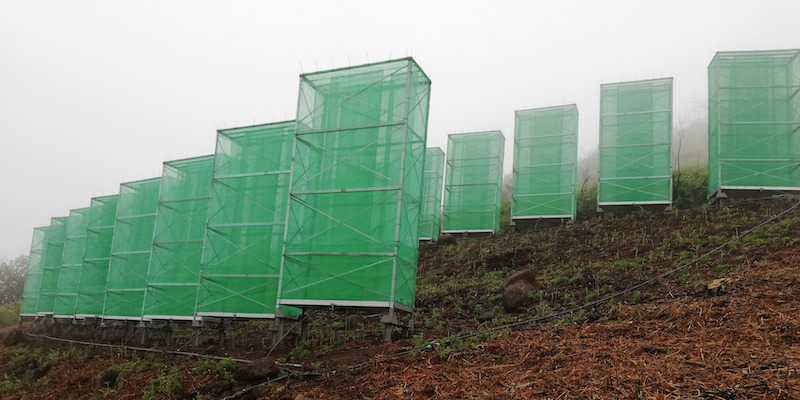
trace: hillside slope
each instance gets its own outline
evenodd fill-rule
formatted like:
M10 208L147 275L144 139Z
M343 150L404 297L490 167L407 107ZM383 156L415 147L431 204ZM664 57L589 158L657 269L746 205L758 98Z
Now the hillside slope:
M487 239L421 247L414 337L389 344L380 343L377 323L346 330L341 317L324 313L314 316L311 339L298 349L280 348L278 356L286 365L322 376L293 377L254 388L241 398L310 399L515 398L609 398L800 399L800 249L800 207L737 241L727 241L796 204L797 198L743 203L661 215L637 214L603 219L545 232L500 235ZM26 343L0 348L0 397L40 399L89 398L216 398L237 393L247 385L232 380L231 373L238 367L235 362L93 348L31 338ZM269 351L266 325L252 322L237 329L235 347L219 351L217 355L256 358ZM525 268L534 271L538 288L527 295L527 305L511 313L502 308L502 279ZM714 253L673 274L589 308L574 310L580 305L603 298L691 262L714 249ZM575 311L547 321L504 328L508 324L565 311ZM381 358L431 343L431 349L391 358ZM435 344L494 327L500 327L448 345ZM98 381L109 371L119 374L112 386ZM726 277L720 288L708 291L705 284ZM344 370L348 365L378 360L358 369Z

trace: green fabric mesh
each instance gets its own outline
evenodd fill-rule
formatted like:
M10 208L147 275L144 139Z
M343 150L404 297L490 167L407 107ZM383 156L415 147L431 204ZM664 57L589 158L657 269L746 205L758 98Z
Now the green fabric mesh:
M455 233L472 232L499 232L504 148L505 139L500 131L485 132L460 134L452 134L448 136L447 163L445 178L444 205L442 231Z
M76 314L83 316L99 316L103 314L103 307L114 232L114 228L118 199L118 195L93 198L90 204L84 252L83 269L80 278L76 303Z
M719 189L767 189L800 190L800 100L800 50L780 50L776 51L730 52L718 52L709 67L709 195Z
M20 308L20 316L35 316L37 311L42 278L44 254L49 227L39 227L34 229L31 248L29 255L29 260L23 289L22 302Z
M601 85L601 118L598 205L653 204L671 204L672 199L671 186L671 161L670 156L672 125L672 78Z
M44 256L39 299L37 310L37 314L52 314L54 309L55 299L58 288L58 283L66 234L66 229L67 217L57 217L51 219L51 224L48 231L47 239L43 254Z
M71 210L67 221L61 268L57 285L57 292L54 303L54 316L71 317L75 315L77 294L83 268L83 261L89 214L89 208Z
M515 118L512 212L512 219L538 218L545 217L575 218L578 123L578 111L575 105L516 111Z
M424 168L430 81L414 61L410 58L356 67L301 75L296 141L281 279L279 305L315 306L340 305L359 307L413 307L416 284L420 206Z
M198 279L202 257L213 165L213 155L189 159L164 162L156 220L146 288L143 315L147 317L193 317L197 295Z
M137 319L141 317L155 222L161 177L151 179L121 184L118 202L112 251L108 275L103 315L108 318Z
M197 311L199 315L216 315L223 316L233 314L265 318L271 317L275 311L289 181L295 125L294 120L278 123L222 130L218 132L211 193L198 299Z
M444 157L444 153L440 148L426 148L425 173L424 171L422 199L420 213L419 232L420 240L424 239L436 241L439 237L441 220L442 187L443 181Z

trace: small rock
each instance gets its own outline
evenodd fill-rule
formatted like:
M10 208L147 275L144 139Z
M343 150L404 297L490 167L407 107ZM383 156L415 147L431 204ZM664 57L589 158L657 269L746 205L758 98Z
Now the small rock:
M506 312L512 312L526 304L528 300L527 294L530 290L530 286L525 284L524 282L518 282L504 288L502 302L503 307Z
M233 383L223 379L217 379L209 382L201 386L198 390L200 393L207 394L218 394L223 392L233 387Z
M537 287L536 276L534 272L530 269L525 269L504 279L503 283L503 287L507 287L521 281L532 287L531 291Z
M653 354L665 354L669 353L669 350L665 348L655 346L655 345L648 343L642 343L640 346L641 351Z
M506 278L503 282L503 307L506 312L511 312L527 304L528 300L527 294L537 288L535 273L530 269L525 269Z
M447 234L440 235L437 241L437 245L451 245L456 244L457 240L452 234L446 233Z
M49 368L39 367L29 369L25 372L23 377L23 381L28 382L34 382L38 380L46 375Z
M14 346L14 345L27 343L28 339L26 335L19 329L15 329L8 333L4 338L2 343L6 346Z
M293 399L296 400L313 400L312 398L307 396L303 394L299 394Z
M360 328L364 323L364 317L359 314L350 314L345 319L345 330L351 330Z
M202 352L202 354L206 354L211 355L215 354L218 350L218 348L217 346L212 344L204 349Z
M497 317L496 313L490 310L485 310L487 311L482 311L477 317L478 322L482 323L485 322L490 321Z
M235 371L232 377L239 382L256 382L263 381L270 378L275 377L279 374L280 370L275 363L275 358L271 357L265 357L253 361L249 364L244 365Z

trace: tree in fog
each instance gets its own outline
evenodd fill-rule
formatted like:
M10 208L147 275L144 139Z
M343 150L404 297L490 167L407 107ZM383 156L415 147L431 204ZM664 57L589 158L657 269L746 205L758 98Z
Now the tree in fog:
M22 296L24 282L28 264L28 256L22 255L14 259L10 260L3 260L0 264L0 304L8 304L20 299Z

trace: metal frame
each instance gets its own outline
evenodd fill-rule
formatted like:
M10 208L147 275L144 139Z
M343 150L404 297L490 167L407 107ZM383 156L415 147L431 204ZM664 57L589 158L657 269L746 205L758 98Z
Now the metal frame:
M800 65L800 49L783 50L717 52L708 67L709 81L709 114L713 109L717 111L715 116L709 115L709 144L711 145L716 135L716 165L711 164L713 160L709 160L712 174L716 170L716 187L712 187L713 182L709 182L708 195L709 201L713 202L723 198L727 198L729 194L735 197L747 197L756 192L800 192L800 182L795 186L741 185L726 185L723 179L723 164L730 161L745 162L779 162L800 163L800 153L795 152L796 157L791 159L775 158L749 159L734 159L722 157L722 139L723 133L720 127L738 125L758 125L762 126L795 125L795 129L790 130L789 135L797 135L800 130L800 107L796 106L793 113L795 120L791 121L778 121L774 120L756 121L722 121L720 104L729 99L721 93L734 91L738 89L795 89L789 98L797 98L794 102L800 105L800 68L795 67ZM786 66L787 80L795 83L788 85L760 85L732 86L730 82L722 82L712 79L712 73L722 65L745 61L770 61L778 56L782 56ZM743 135L753 137L759 144L764 141L753 135ZM712 145L708 150L712 153ZM793 63L795 68L789 68ZM764 171L752 171L758 173Z
M276 190L274 186L262 187L257 188L255 193L241 193L232 189L227 181L258 176L281 175L290 176L291 158L274 160L257 152L263 147L277 142L279 146L284 146L286 140L294 140L294 135L288 137L287 127L296 125L293 120L280 122L217 130L217 151L215 155L211 188L211 196L216 196L219 190L231 191L241 198L240 202L230 205L235 208L265 193ZM203 247L203 257L198 278L198 285L195 308L196 318L216 318L275 319L275 312L231 312L214 310L213 304L234 296L240 296L256 304L263 305L265 310L275 308L275 304L270 306L245 293L240 293L213 282L213 278L234 278L249 279L260 278L264 280L257 286L247 289L250 291L272 285L274 279L276 286L280 267L279 260L275 266L276 274L245 274L237 271L224 273L208 267L221 265L228 261L230 257L220 260L215 260L214 248L210 243L212 235L235 247L241 252L249 253L249 246L242 248L228 241L217 232L221 228L239 228L246 229L250 227L261 226L285 227L285 221L271 222L246 220L233 223L215 223L210 204L206 224L206 231ZM222 173L230 164L222 164L220 160L221 152L221 140L225 139L234 142L247 139L248 135L266 135L263 142L250 147L240 144L250 156L268 158L281 168L267 171L253 171L246 173ZM201 296L203 285L210 285L230 292L231 294L221 299L217 299L210 303L205 303ZM254 258L265 264L261 258L270 254ZM280 234L280 239L285 236L279 232L271 235Z
M656 210L660 206L664 205L664 211L670 211L672 205L673 179L671 146L673 107L673 77L601 84L601 111L599 116L600 120L600 158L602 166L603 148L640 147L662 145L666 146L669 165L669 175L626 177L605 178L601 176L602 169L598 171L597 212L612 211L630 211L644 208ZM612 146L608 147L603 145L603 117L614 116L645 114L656 114L659 113L668 113L667 119L669 134L668 143L652 143ZM602 108L604 87L621 87L658 82L669 82L669 109L639 111L610 114L604 114ZM601 191L604 182L631 179L668 179L669 187L669 200L641 201L600 201Z
M326 113L314 114L320 108L309 108L308 115L301 115L301 102L306 99L304 89L310 91L313 97L320 89L311 81L322 74L332 74L336 77L338 72L352 70L357 73L362 67L367 74L370 67L382 73L381 82L400 73L404 74L406 83L404 96L403 115L408 116L413 108L424 107L426 114L430 95L426 92L419 98L411 99L411 76L420 72L426 81L431 82L411 58L406 58L356 67L346 68L300 75L301 83L298 98L298 113L293 159L297 157L298 148L302 146L335 155L333 148L328 149L307 140L309 136L344 131L354 131L388 126L388 133L381 133L378 139L369 144L374 145L391 134L402 135L402 151L399 155L399 180L395 180L367 167L362 167L371 173L393 181L393 185L380 187L372 186L349 189L331 189L307 191L298 189L296 162L292 166L286 221L279 285L278 305L296 307L303 309L339 307L352 308L380 308L388 311L389 315L394 315L395 310L412 313L413 307L397 302L396 296L399 256L399 242L407 227L403 221L406 168L408 154L407 145L410 135L407 117L396 121L376 124L369 124L328 127L324 129L301 129L307 117L320 117ZM289 227L295 223L291 212L293 204L304 209L330 219L374 241L379 241L369 232L362 232L346 224L351 217L340 220L303 200L301 196L307 197L322 196L333 193L362 192L377 192L386 192L386 196L380 196L377 202L360 211L357 215L365 213L389 199L397 196L394 235L394 246L392 251L383 252L357 251L335 252L322 252L292 251L297 246L292 240ZM286 298L287 260L304 267L315 270L331 277L300 287L305 288L334 279L348 282L346 275L352 272L391 262L391 293L379 293L387 296L388 301L345 301L333 299L294 299ZM314 266L292 258L294 256L374 256L380 259L371 261L366 265L359 264L345 273L338 275L326 273L324 265ZM415 164L424 171L425 150L423 146ZM360 93L370 88L375 83L367 83L364 87L352 86ZM424 146L425 132L414 132L414 137L422 142ZM376 67L389 64L397 65L397 69L387 69L383 71ZM385 105L368 104L384 113L392 113L389 109L379 108ZM344 162L340 155L336 154L334 166ZM343 102L358 101L341 94ZM418 229L415 224L413 234L418 235ZM333 112L339 111L334 103ZM302 240L307 242L316 236Z
M573 222L576 217L577 189L577 163L579 120L579 113L575 104L539 108L519 110L515 111L514 159L513 164L513 182L516 186L518 179L518 170L522 168L530 168L550 166L572 166L572 192L556 193L521 193L515 187L512 191L512 198L510 214L511 225L515 226L517 222L536 222L543 219L552 219L561 221L566 218ZM519 121L523 113L532 114L529 118L535 118L535 113L554 110L563 110L563 114L574 110L575 124L573 133L566 127L559 133L555 133L539 136L533 134L536 132L528 132L528 140L556 137L562 138L562 145L572 143L575 149L570 153L574 154L573 162L563 162L559 163L535 164L520 166L517 158L518 152L525 148L519 144L523 138L520 130ZM551 196L552 195L571 195L571 214L515 215L514 200L519 197ZM534 150L530 148L526 151Z
M423 191L421 201L421 211L424 204L428 204L434 211L434 215L424 215L420 214L420 235L427 234L427 236L420 236L419 241L433 241L437 240L441 229L442 198L445 156L444 152L438 147L425 148L425 172L423 178ZM434 185L438 190L432 193L428 193L427 189L431 180L438 185ZM441 157L441 161L437 166L431 163L431 156L435 153L437 157ZM422 232L423 223L430 223L431 231L427 232Z
M108 282L110 282L115 258L127 255L148 254L148 269L149 267L149 256L152 252L152 239L157 221L157 201L156 207L153 213L147 213L130 215L120 214L121 209L118 203L115 221L115 227L114 238L112 241L111 253L107 277L106 293L104 297L102 319L106 320L145 321L141 315L135 316L128 316L112 315L108 313L109 293L142 292L142 305L144 302L144 294L146 291L146 270L143 277L144 281L144 285L140 288L136 288L112 289L108 287ZM149 240L150 246L148 250L121 251L114 251L118 248L119 230L122 221L155 216ZM160 187L161 177L147 179L123 183L120 186L120 196L117 201L123 200L123 188L135 185L143 185L147 183L153 183L157 181Z
M495 228L499 226L500 212L500 196L502 189L502 176L503 170L505 138L501 131L496 130L494 131L471 132L452 134L448 135L448 144L446 162L445 180L443 202L443 214L442 233L461 233L465 234L480 233L488 233L493 234L498 232ZM471 187L475 186L491 186L494 190L493 197L497 202L494 209L478 210L471 210L449 211L448 208L449 193L454 191L454 188ZM489 182L454 184L450 181L450 177L454 168L452 162L461 161L468 161L471 160L488 160L498 168L497 182ZM464 158L452 158L453 147L455 146L454 141L462 137L469 137L475 135L491 135L500 140L499 155L488 157ZM479 227L476 229L447 229L446 223L448 215L457 214L462 213L492 213L492 227L489 229L483 229Z

